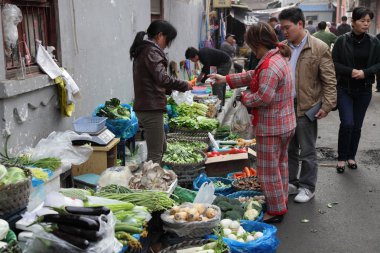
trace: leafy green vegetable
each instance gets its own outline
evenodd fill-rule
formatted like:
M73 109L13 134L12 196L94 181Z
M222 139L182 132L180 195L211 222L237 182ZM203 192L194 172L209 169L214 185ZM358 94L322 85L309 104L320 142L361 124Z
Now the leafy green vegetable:
M195 117L197 118L186 116L177 116L179 117L172 118L169 122L169 126L173 128L178 128L178 127L182 128L186 128L190 130L200 130L211 131L217 128L219 123L216 119L213 119L201 116Z
M100 117L107 117L110 119L130 119L130 113L129 109L121 105L120 100L116 98L112 98L111 100L105 102L105 106L99 109L99 110L96 115Z
M182 103L177 107L177 111L180 117L181 116L187 116L191 117L198 116L206 116L208 110L208 106L207 105L195 102L194 101L192 105L185 104L187 103Z
M189 145L184 145L179 142L170 143L169 141L168 146L166 152L164 153L163 160L165 162L184 164L189 163L196 163L201 162L204 158L193 146Z
M16 184L23 181L27 178L24 171L21 169L17 167L9 167L8 170L7 174L0 180L0 187L12 184Z

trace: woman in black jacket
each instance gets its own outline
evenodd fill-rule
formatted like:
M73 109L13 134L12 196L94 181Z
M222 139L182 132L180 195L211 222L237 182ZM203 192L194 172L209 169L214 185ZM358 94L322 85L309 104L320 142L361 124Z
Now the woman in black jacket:
M374 16L372 11L363 7L356 7L352 13L352 31L341 36L337 39L332 52L337 78L337 105L341 122L340 124L338 142L338 163L336 167L338 173L344 173L346 162L348 167L352 169L357 169L355 158L361 134L361 130L364 118L372 96L372 85L375 79L375 74L380 71L380 43L376 38L368 33L369 27Z
M164 129L164 122L163 115L166 110L166 93L172 90L185 91L192 89L191 83L173 78L167 73L168 61L163 50L171 44L177 35L177 31L169 22L162 20L156 20L151 23L146 32L142 31L137 33L133 43L130 49L130 57L133 62L133 75L135 99L134 102L134 108L140 124L144 129L144 135L147 143L148 153L148 161L151 160L156 163L160 163L164 152L166 148L166 143Z

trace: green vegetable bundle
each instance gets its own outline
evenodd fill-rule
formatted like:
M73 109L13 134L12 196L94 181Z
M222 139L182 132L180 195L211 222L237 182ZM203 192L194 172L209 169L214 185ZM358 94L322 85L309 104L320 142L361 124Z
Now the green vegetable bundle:
M191 117L202 116L206 116L208 110L208 106L207 105L195 102L194 101L192 105L189 105L185 103L178 105L177 110L179 116L187 116Z
M138 191L140 192L128 193L121 193L117 194L113 193L100 192L95 194L97 196L106 198L119 200L122 201L129 202L137 206L144 206L151 212L156 211L160 211L165 210L170 208L175 204L174 200L170 199L165 192L153 191Z
M201 116L196 117L196 118L188 116L177 116L179 117L172 118L169 122L169 126L172 128L185 128L191 130L198 130L211 131L217 128L219 124L219 122L215 119L205 117Z
M204 160L204 157L200 151L198 151L193 147L185 146L179 143L168 143L168 146L166 151L164 154L163 158L163 162L170 163L185 164L198 163Z
M102 117L106 117L110 119L130 119L131 116L128 108L122 106L119 99L115 98L113 98L110 100L105 102L105 106L102 108L100 108L96 115L97 116Z

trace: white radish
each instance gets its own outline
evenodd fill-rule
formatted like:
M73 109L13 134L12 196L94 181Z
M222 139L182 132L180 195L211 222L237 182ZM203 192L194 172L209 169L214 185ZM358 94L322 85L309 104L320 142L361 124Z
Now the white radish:
M255 239L252 235L248 235L246 241L249 242L255 240Z
M220 223L223 229L224 228L229 228L232 221L231 219L224 219L220 221Z
M236 241L243 243L245 243L245 241L241 238L240 238Z
M230 227L230 229L237 231L240 226L240 223L237 221L232 221L229 227Z
M237 239L236 235L232 234L228 235L228 238L233 240L237 240Z
M256 232L254 235L254 238L255 240L259 238L263 237L263 233L259 231L260 232Z
M226 229L223 229L223 232L224 236L227 236L231 234L232 232L232 230L228 228L224 228Z

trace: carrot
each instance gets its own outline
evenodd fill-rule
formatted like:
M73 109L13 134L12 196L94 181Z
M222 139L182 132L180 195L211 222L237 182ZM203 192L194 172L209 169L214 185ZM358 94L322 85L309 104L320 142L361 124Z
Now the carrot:
M247 177L251 176L251 173L248 167L246 167L245 166L244 171Z
M254 168L250 168L251 176L257 176L257 172Z
M235 178L241 178L243 175L243 173L234 173L233 176Z

